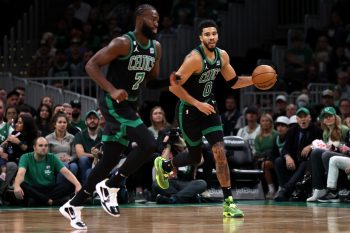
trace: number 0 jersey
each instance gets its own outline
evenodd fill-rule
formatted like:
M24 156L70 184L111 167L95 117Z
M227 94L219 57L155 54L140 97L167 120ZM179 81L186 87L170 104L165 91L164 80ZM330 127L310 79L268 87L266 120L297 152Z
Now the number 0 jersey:
M124 57L120 57L112 61L109 66L107 75L107 79L118 89L122 89L126 90L129 96L128 101L136 101L140 92L140 88L147 74L151 71L154 66L156 58L156 46L154 40L149 40L148 45L144 46L138 43L133 32L129 32L124 35L130 40L130 47L129 54Z
M221 70L222 65L222 61L220 55L220 49L215 48L215 58L212 62L207 58L204 52L202 45L197 46L194 50L199 53L202 58L202 69L201 73L195 73L191 75L187 81L183 84L183 88L193 97L199 101L203 102L207 102L211 99L212 93L213 84L216 77Z

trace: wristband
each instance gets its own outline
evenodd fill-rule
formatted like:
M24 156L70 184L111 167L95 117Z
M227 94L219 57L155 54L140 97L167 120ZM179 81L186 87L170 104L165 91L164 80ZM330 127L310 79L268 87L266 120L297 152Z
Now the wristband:
M233 87L236 83L238 80L238 76L237 75L232 79L225 82L231 87Z

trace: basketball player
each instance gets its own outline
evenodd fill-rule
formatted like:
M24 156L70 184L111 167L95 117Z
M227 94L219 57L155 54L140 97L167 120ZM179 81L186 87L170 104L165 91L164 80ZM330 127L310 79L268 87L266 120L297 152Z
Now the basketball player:
M211 20L203 20L199 26L199 37L201 44L187 55L184 61L176 73L172 73L170 77L176 76L180 78L179 85L174 85L170 87L170 91L180 98L176 112L179 125L189 150L189 156L183 155L179 155L171 160L165 160L161 157L157 157L155 161L156 177L159 186L164 189L168 188L168 174L176 167L180 167L192 164L197 164L201 161L202 137L204 135L212 147L212 151L216 162L216 171L217 177L222 188L224 199L224 210L223 215L226 217L244 217L243 212L234 204L231 191L231 185L229 169L224 148L223 135L223 128L212 91L214 80L220 71L228 85L234 89L248 86L253 84L251 76L237 76L235 71L230 64L229 57L226 51L216 47L218 40L217 24Z
M87 229L86 225L81 218L81 209L87 197L91 195L95 188L101 199L101 205L107 213L115 217L120 216L117 200L117 194L121 181L137 170L151 155L155 149L156 145L155 139L137 114L136 106L140 91L140 87L145 80L154 79L159 74L159 65L161 54L161 45L154 39L157 32L159 17L157 10L151 5L144 4L139 6L135 12L135 28L133 32L129 32L122 36L114 39L105 47L96 53L89 61L86 66L87 73L103 89L99 102L100 109L106 121L102 137L103 145L103 154L102 158L92 171L85 186L70 200L59 209L62 215L70 220L71 226L76 229ZM111 171L120 160L120 154L125 150L130 140L136 142L138 146L128 154L126 161L112 178L106 179ZM106 78L101 71L101 67L109 63L109 69Z

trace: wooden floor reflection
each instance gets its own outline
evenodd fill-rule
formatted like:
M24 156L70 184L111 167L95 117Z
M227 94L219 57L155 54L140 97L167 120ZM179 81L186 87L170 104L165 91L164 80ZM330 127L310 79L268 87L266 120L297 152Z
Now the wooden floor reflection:
M241 209L245 212L246 217L241 219L228 219L222 217L222 208L220 205L202 206L183 206L171 207L167 206L161 207L154 205L146 208L138 207L121 207L122 215L118 218L114 218L108 215L98 206L92 207L88 207L83 210L83 217L88 227L88 232L107 232L140 233L148 232L157 233L173 233L177 232L186 233L213 233L222 232L226 233L239 232L256 232L263 233L286 232L291 233L302 232L306 233L321 232L349 232L349 221L350 213L349 208L336 208L345 204L325 205L292 206L288 205L281 206L267 205L261 204L240 204ZM77 233L86 231L79 231L71 228L68 221L60 215L57 208L49 209L0 209L0 232L28 233L41 232L72 232Z

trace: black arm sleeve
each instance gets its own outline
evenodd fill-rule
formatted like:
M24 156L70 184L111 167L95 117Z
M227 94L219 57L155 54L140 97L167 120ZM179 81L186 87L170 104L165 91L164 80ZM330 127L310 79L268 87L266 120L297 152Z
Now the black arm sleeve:
M235 76L234 78L228 81L225 82L229 85L229 87L233 87L236 83L238 80L238 76Z

